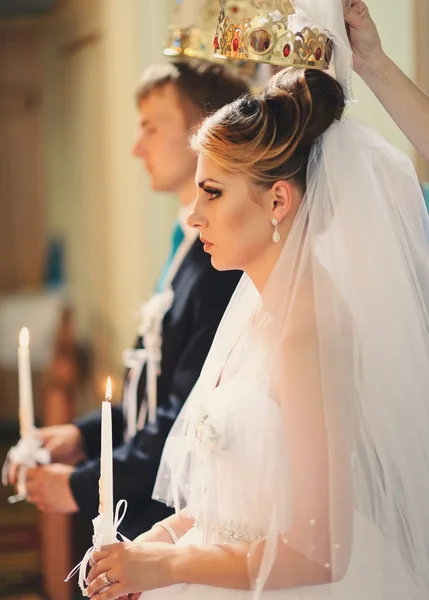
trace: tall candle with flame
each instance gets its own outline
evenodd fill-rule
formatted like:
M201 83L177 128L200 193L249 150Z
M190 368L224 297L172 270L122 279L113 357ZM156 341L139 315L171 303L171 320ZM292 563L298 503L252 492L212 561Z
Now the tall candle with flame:
M34 415L30 359L29 342L29 330L25 327L21 329L19 336L18 357L19 393L19 416L20 434L21 438L31 436L34 430Z
M101 447L101 458L99 488L99 514L103 516L103 543L107 544L115 542L115 538L113 528L114 515L113 502L113 455L111 403L112 393L111 379L109 377L107 381L105 399L102 403Z

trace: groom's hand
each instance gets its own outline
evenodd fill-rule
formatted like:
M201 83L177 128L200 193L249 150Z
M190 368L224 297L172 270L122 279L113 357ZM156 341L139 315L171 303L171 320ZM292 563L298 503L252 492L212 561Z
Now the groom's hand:
M27 474L27 500L43 512L68 514L76 512L79 510L71 491L69 482L71 474L75 468L72 466L60 464L51 464L43 466L39 466L33 469L28 469Z
M61 463L69 465L75 465L85 459L82 436L78 427L73 424L59 425L39 428L36 434L41 441L44 448L49 451L52 463Z

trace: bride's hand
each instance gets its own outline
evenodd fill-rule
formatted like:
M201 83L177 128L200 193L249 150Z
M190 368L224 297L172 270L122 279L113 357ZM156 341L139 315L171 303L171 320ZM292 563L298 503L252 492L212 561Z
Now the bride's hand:
M132 543L117 543L103 549L99 552L94 551L93 556L95 562L90 571L87 578L88 587L87 594L94 600L113 600L130 594L168 586L175 583L171 573L171 563L176 552L175 545L154 542L146 544L137 545Z

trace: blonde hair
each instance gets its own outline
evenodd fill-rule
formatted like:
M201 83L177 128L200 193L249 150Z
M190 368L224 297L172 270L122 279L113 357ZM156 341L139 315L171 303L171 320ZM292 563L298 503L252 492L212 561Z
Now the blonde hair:
M334 121L340 119L345 107L345 98L340 83L322 71L289 68L279 73L270 80L260 94L253 96L249 94L224 107L205 120L197 133L191 140L191 146L196 152L207 156L228 172L238 172L246 174L255 185L269 188L274 182L285 179L293 179L305 189L306 170L312 145L330 126Z

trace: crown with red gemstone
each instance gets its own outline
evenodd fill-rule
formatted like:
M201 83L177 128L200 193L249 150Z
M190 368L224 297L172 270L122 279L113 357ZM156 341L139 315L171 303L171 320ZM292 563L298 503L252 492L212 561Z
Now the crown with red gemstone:
M197 58L208 60L213 60L213 37L218 22L219 10L219 0L201 0L200 10L197 10L195 0L178 0L173 18L173 22L169 28L167 43L163 53L167 56ZM226 15L235 20L240 21L250 16L253 10L249 5L248 0L226 0L224 10Z
M327 35L312 27L306 26L296 30L293 26L295 11L290 0L250 0L250 4L256 9L256 15L245 18L236 25L222 7L218 20L218 24L213 44L215 56L231 59L246 60L261 62L284 67L291 66L309 68L328 69L332 55L333 42Z

